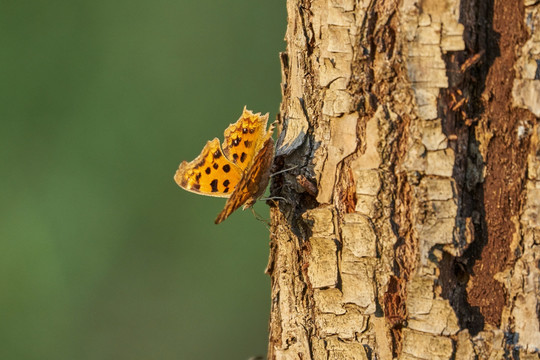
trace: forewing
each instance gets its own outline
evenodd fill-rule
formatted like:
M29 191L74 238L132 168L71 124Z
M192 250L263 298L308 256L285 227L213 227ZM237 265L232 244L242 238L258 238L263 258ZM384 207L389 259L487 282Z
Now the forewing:
M256 154L261 148L267 135L266 128L268 118L268 114L261 116L260 113L254 114L250 111L244 108L242 115L236 123L230 125L224 132L225 138L223 145L223 151L226 157L241 169L246 170L251 163Z
M183 161L176 172L174 178L177 184L184 189L196 193L204 195L220 197L230 197L242 176L242 170L226 158L221 150L219 140L216 138L208 142L199 156L190 162Z

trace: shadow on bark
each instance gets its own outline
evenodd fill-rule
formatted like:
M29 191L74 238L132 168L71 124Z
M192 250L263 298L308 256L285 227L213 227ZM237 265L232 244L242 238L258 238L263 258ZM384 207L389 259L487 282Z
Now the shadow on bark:
M486 89L487 76L496 58L500 56L499 40L501 35L493 30L493 1L466 0L461 2L460 15L460 22L465 26L464 37L466 48L463 52L447 54L446 61L448 70L449 88L441 93L443 99L440 110L443 130L447 136L454 134L458 137L452 144L456 155L456 159L453 176L457 183L458 215L456 226L458 230L457 238L463 251L455 255L445 252L441 264L440 282L442 289L442 296L449 300L458 318L460 328L468 329L472 337L484 329L486 319L479 306L470 305L485 299L471 299L472 292L477 296L494 296L493 301L504 305L504 295L497 291L490 293L471 291L470 282L473 277L477 277L475 284L478 284L481 278L492 275L490 271L475 275L474 266L481 257L483 250L488 243L488 239L483 178L485 162L480 151L476 128L479 119L486 112L481 97ZM464 99L462 106L443 108L444 104L457 104ZM469 220L473 228L467 232L465 220ZM477 56L477 60L467 67L467 61Z

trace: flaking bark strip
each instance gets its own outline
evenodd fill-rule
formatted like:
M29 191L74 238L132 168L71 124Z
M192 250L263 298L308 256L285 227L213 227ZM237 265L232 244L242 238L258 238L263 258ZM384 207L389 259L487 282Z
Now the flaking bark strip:
M531 131L525 123L519 125L517 133L517 141L523 141L531 132L530 146L527 162L527 178L525 186L525 196L524 203L520 217L520 231L521 237L516 236L512 245L511 249L517 258L511 270L500 274L498 280L505 284L513 284L508 287L510 301L508 305L510 316L502 321L512 330L514 344L523 348L529 352L540 352L540 319L539 315L540 301L540 270L538 266L540 259L540 158L540 128L536 121ZM539 65L540 61L540 33L531 31L540 26L540 4L529 1L530 5L525 7L525 17L529 38L521 49L516 64L517 75L514 81L513 94L514 99L517 104L525 107L538 117L540 113L540 90L538 86L540 75Z
M273 265L269 267L272 271L270 275L272 280L272 305L270 323L270 334L269 359L280 359L294 356L310 358L305 356L310 353L309 333L304 324L312 317L308 306L309 300L304 297L306 285L302 278L300 240L284 227L273 227ZM276 218L282 214L273 211L273 222L284 221Z
M517 254L515 263L512 268L497 275L497 279L502 283L507 285L510 300L507 306L507 317L503 317L503 325L512 332L512 343L530 352L540 352L540 318L538 313L540 306L540 270L538 266L540 262L540 161L539 155L540 149L540 127L536 123L532 131L531 146L528 157L528 177L526 185L524 204L520 217L520 232L517 233L511 246L512 253ZM536 10L540 10L539 5Z
M516 76L513 83L512 92L513 101L516 106L527 109L537 117L540 117L540 34L537 30L540 26L540 13L538 1L528 0L525 1L524 16L523 20L528 38L524 44L517 49L518 55L515 64ZM527 134L521 132L522 136Z

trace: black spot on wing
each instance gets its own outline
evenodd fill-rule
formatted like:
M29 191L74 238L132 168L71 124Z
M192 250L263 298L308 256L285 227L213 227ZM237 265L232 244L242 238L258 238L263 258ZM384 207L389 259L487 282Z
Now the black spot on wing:
M247 156L248 155L244 152L243 151L240 158L240 162L242 162L242 164L245 160Z
M209 168L208 166L205 170L206 175L207 174L210 174L211 172L210 166Z
M251 147L252 143L252 141L246 140L245 139L244 144L247 148Z
M228 193L229 189L230 188L225 188L223 192L226 193Z
M231 165L227 164L223 166L223 170L226 174L227 173L230 171L230 166Z
M229 180L225 180L223 183L223 186L227 188L229 186L230 182Z
M195 177L196 182L198 183L202 175L201 173L198 173Z
M217 192L218 190L218 181L219 180L215 179L213 180L212 180L210 184L211 186L211 192Z
M241 140L241 138L237 138L233 140L232 143L233 146L238 146L240 144Z
M250 130L249 128L249 133L252 134L256 131L254 130L256 129L252 128Z
M213 158L216 159L220 158L221 156L221 152L218 150L216 150L213 155Z
M236 161L238 161L239 155L236 153L233 154L233 159Z
M200 190L200 184L198 183L194 183L191 188L194 190Z
M245 135L248 131L248 129L244 127L245 128L242 128L243 135L244 133Z
M214 163L213 166L213 168L217 170L219 166L217 163Z

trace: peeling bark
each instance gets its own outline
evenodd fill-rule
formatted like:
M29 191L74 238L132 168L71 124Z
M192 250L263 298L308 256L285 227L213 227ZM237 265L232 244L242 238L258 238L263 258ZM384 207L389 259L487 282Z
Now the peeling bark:
M400 1L344 0L288 0L287 52L281 54L283 99L280 111L281 128L276 151L276 167L296 168L273 178L271 194L287 200L272 208L271 249L267 271L271 277L272 302L268 359L462 359L537 358L540 350L540 130L536 121L540 111L540 2L532 0L482 2L478 0L404 0Z

